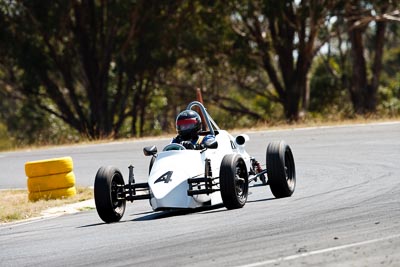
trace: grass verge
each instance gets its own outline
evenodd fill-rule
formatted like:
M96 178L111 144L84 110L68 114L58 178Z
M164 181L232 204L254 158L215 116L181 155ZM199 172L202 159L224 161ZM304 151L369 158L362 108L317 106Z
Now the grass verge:
M41 200L34 202L30 202L28 199L28 192L25 190L6 190L0 191L0 223L10 222L27 219L35 217L40 216L42 212L50 208L57 207L65 205L79 202L91 199L93 199L93 189L91 188L77 187L77 193L75 196L67 198L52 200Z

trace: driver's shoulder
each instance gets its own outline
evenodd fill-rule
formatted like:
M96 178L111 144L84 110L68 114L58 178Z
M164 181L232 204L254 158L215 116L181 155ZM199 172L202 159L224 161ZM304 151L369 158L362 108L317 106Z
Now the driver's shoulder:
M179 135L175 137L174 137L171 142L172 143L179 143L183 141L181 137Z

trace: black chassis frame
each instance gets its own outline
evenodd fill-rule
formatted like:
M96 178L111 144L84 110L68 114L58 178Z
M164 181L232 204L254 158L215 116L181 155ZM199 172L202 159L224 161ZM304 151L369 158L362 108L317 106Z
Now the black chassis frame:
M205 177L199 177L189 178L187 181L189 185L189 188L187 192L189 196L204 194L210 194L220 190L219 185L219 177L213 177L211 169L211 161L208 159L206 159L205 170ZM254 181L257 181L258 178L267 173L266 169L256 174L253 169L249 174L248 184Z

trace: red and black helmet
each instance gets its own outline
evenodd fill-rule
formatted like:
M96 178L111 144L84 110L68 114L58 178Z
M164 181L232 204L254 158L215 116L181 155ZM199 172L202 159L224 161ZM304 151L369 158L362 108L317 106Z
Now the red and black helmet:
M201 131L201 124L202 126L201 118L198 113L192 110L185 110L180 113L177 117L176 122L176 129L179 135L183 137L190 138L194 136Z

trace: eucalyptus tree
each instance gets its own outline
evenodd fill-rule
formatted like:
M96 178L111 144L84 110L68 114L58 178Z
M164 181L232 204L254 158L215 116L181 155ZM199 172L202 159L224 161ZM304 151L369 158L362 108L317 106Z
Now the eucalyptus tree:
M330 0L317 1L307 0L298 1L290 0L279 1L269 0L243 1L239 0L232 3L232 16L233 26L239 36L243 38L252 52L249 56L255 59L268 75L272 88L266 88L269 98L283 105L286 118L290 120L297 120L301 110L307 109L309 99L308 76L314 57L326 41L318 36L327 25L330 10L335 6L336 1Z
M0 9L3 26L0 30L0 47L2 82L49 113L61 119L82 134L92 138L117 135L123 124L130 118L132 135L140 134L143 127L143 118L146 106L152 92L152 85L160 69L166 68L175 62L175 56L171 48L176 40L171 35L176 26L176 14L181 1L157 1L153 0L125 1L101 1L89 0L55 1L51 0L36 1L0 1Z
M354 0L344 2L344 8L343 17L347 23L346 27L350 46L351 77L348 86L354 111L359 114L375 112L378 104L378 90L380 83L380 78L383 66L382 64L383 60L384 49L389 22L400 22L400 10L398 6L399 2L396 0L387 1L375 0L370 1Z

